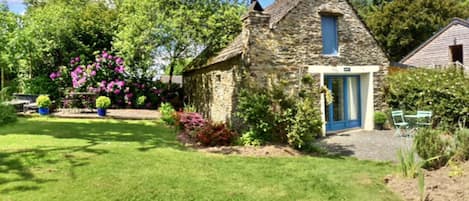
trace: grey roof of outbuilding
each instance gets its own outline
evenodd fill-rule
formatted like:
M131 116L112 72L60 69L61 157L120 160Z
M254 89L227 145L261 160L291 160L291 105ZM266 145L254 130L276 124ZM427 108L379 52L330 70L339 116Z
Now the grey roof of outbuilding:
M460 18L454 18L448 25L435 34L429 39L419 46L414 50L402 59L399 63L404 63L410 58L423 48L430 43L447 30L454 25L460 24L469 28L469 20L465 20Z

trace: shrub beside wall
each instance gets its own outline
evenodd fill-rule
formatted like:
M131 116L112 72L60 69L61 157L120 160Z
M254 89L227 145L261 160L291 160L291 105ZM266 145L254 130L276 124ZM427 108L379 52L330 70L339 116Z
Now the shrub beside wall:
M16 111L14 107L10 105L5 105L1 103L0 104L0 126L10 123L15 122L17 119Z
M303 150L309 150L316 137L320 135L322 130L322 123L320 111L318 107L319 104L320 90L316 85L316 81L309 75L302 77L302 84L300 88L295 90L287 90L288 83L285 81L279 81L280 84L271 84L271 87L267 88L260 87L252 84L244 88L241 92L239 98L237 115L242 119L247 128L240 139L241 143L245 145L261 145L270 142L288 143L292 147Z
M394 109L402 109L407 111L428 110L433 111L435 124L451 130L456 129L457 125L462 123L469 127L469 78L464 76L461 71L454 69L441 70L429 69L411 69L413 70L399 72L388 77L387 80L387 101L390 107Z

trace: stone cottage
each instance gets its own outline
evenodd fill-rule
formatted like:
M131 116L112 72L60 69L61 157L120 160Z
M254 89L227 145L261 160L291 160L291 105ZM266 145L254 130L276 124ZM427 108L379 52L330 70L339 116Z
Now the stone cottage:
M223 121L231 123L236 123L235 117L238 93L245 75L253 77L261 83L265 83L271 73L287 79L294 85L305 73L309 73L320 80L319 85L325 85L333 92L335 103L326 106L323 95L318 94L321 98L320 106L324 122L323 133L355 128L370 130L374 128L373 115L375 110L380 110L384 105L382 97L382 80L387 71L389 64L389 59L360 18L348 0L278 0L264 10L260 3L254 0L243 18L243 31L227 47L209 59L205 64L189 66L184 73L184 84L186 96L193 105L207 117L215 121Z
M402 59L400 63L410 66L421 67L442 67L458 63L469 67L469 19L467 20L456 18L452 20L453 21L421 45Z

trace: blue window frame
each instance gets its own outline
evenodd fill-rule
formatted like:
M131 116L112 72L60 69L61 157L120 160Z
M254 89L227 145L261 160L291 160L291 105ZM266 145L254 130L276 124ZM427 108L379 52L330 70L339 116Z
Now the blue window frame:
M328 105L325 109L327 110L325 115L329 115L326 118L327 123L326 126L326 132L336 131L341 130L353 128L357 128L362 126L361 105L361 83L360 76L356 75L347 76L343 75L330 75L325 77L325 85L334 93L341 93L334 95L334 102L340 102L343 104L332 104ZM350 86L351 82L348 81L352 78L354 78L356 82L356 89L354 94ZM341 85L336 87L343 90L334 91L334 80L338 80L342 82L337 82L335 83ZM354 104L350 104L351 96L355 96L357 102ZM352 115L352 113L349 107L354 107L356 116Z
M337 21L337 17L335 16L322 16L321 18L322 34L323 50L323 54L326 55L337 56L339 51L338 50L338 34Z

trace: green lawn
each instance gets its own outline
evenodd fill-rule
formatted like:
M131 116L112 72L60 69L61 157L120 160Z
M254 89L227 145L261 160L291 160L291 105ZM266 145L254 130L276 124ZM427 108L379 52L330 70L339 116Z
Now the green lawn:
M359 201L400 200L386 188L382 183L383 176L392 172L395 168L388 164L360 161L354 159L305 157L297 158L259 158L213 155L200 153L188 150L178 144L173 130L158 124L147 121L81 120L35 118L31 119L20 119L18 123L0 128L0 200L23 200L27 201L42 200L46 201L57 200L61 201L135 200L250 200L258 201L289 200L355 200Z

